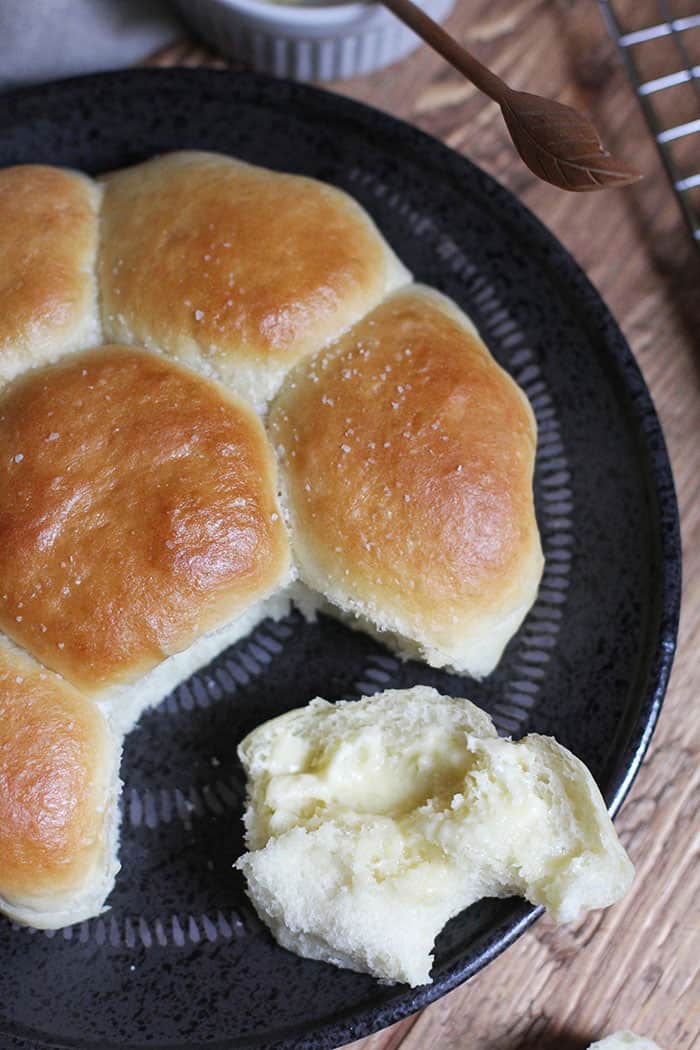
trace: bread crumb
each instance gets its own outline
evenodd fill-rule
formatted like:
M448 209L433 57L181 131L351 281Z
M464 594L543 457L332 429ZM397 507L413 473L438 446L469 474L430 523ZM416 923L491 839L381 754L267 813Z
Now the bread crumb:
M602 797L585 765L550 738L531 735L517 743L499 738L491 719L467 700L440 696L435 690L420 686L331 705L320 699L262 725L246 737L237 751L248 780L245 820L247 853L237 861L258 914L287 950L414 986L429 983L434 939L448 919L483 897L522 895L535 904L546 906L557 922L575 921L588 909L609 906L627 890L634 872L610 821Z

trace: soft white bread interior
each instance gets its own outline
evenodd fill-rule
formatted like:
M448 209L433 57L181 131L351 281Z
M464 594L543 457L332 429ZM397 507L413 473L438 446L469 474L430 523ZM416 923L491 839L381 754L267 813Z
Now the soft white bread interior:
M634 870L616 835L597 786L582 762L551 738L531 735L516 743L498 737L490 718L467 700L445 697L426 687L388 692L358 701L331 704L319 699L256 728L241 744L238 752L249 781L245 818L247 851L236 864L246 877L248 895L279 944L299 954L368 973L385 980L419 985L429 981L434 939L448 919L482 897L519 895L547 908L558 922L573 921L590 909L606 907L621 897L630 885Z
M273 395L287 369L344 331L391 291L411 278L363 209L345 193L314 179L279 173L212 153L179 151L106 177L99 266L103 322L107 339L163 350L216 375L260 407Z
M589 1050L662 1050L656 1043L645 1037L639 1036L628 1030L623 1030L612 1034L599 1041L595 1042L590 1045Z
M27 368L55 359L62 353L97 344L101 339L95 272L100 191L93 181L80 173L39 165L23 165L0 170L0 256L2 260L0 279L0 384Z
M303 581L364 630L374 630L403 653L480 678L492 670L535 599L544 564L531 491L537 430L533 413L523 392L493 359L471 323L449 299L426 287L411 285L389 297L341 339L291 371L272 407L267 425L280 459L283 496L291 528L293 552Z

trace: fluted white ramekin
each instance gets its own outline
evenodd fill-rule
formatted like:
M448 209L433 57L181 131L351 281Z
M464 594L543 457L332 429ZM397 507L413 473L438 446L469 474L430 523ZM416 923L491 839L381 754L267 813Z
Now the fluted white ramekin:
M384 67L406 56L421 43L418 37L379 3L351 2L319 5L275 2L271 0L177 0L182 15L203 37L226 56L245 63L258 71L300 80L333 80L369 73ZM419 0L420 6L436 20L441 21L449 14L455 0Z

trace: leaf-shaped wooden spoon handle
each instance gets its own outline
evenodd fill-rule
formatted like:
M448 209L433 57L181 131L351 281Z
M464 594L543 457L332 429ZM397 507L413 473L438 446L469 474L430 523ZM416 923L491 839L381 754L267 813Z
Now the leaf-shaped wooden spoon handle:
M617 160L604 148L592 123L570 107L530 93L515 91L461 46L440 26L410 0L381 0L384 4L479 89L499 104L514 144L525 164L540 178L562 189L573 191L589 191L630 184L642 177L636 170Z

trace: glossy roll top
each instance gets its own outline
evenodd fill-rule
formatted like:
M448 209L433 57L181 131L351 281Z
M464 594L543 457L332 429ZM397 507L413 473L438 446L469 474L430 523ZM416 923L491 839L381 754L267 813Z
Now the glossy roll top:
M0 402L0 628L38 659L87 692L98 692L112 683L136 679L172 653L187 647L197 636L243 613L250 604L266 596L288 572L288 544L275 496L275 464L261 424L251 409L219 386L153 354L122 347L104 347L30 373L7 388Z
M52 359L60 353L100 342L95 270L98 230L99 189L90 179L78 173L36 165L0 169L0 257L2 261L0 276L0 383L15 376L23 369Z
M98 707L74 690L69 684L4 643L0 645L0 908L13 919L37 926L57 926L98 913L118 867L115 857L118 743Z
M209 153L175 153L115 174L105 180L99 273L106 338L158 348L213 371L258 405L270 397L291 365L349 327L409 276L364 211L346 194L312 179L278 173Z
M533 504L532 481L536 436L534 417L524 394L492 358L468 319L448 300L427 288L412 286L393 295L341 339L291 372L272 408L269 428L280 457L296 560L305 583L363 624L394 635L400 649L478 677L490 671L535 598L543 563Z

